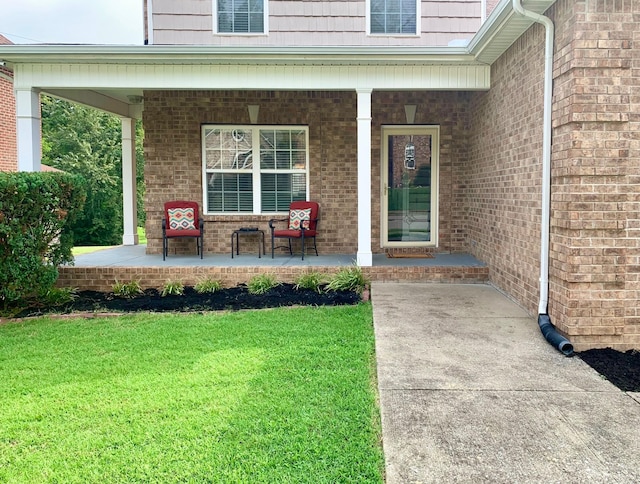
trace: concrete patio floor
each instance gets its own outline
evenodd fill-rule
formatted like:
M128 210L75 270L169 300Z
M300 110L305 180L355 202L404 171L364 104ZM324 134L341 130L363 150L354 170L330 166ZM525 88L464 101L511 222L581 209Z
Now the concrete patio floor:
M259 258L256 252L244 252L232 258L230 253L226 254L205 254L202 260L198 255L179 255L169 254L163 262L161 254L146 254L146 245L136 245L132 246L117 246L82 255L75 257L75 267L153 267L162 266L193 267L213 266L236 267L256 266L273 267L282 267L303 266L307 267L322 266L348 266L353 264L356 259L356 254L328 255L305 255L304 261L299 254L293 256L280 252L272 260L270 252ZM373 259L374 266L402 267L457 267L461 266L482 267L486 265L468 254L435 254L433 258L388 258L383 254L374 254Z
M534 318L490 285L374 283L372 289L377 363L387 484L426 483L586 483L640 483L640 394L620 391L577 357L567 358L545 342Z

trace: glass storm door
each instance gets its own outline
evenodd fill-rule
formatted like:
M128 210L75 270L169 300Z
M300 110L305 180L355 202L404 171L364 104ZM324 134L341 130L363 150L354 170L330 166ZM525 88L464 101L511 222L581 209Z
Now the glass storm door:
M390 126L383 127L382 208L382 247L404 247L435 246L437 242L437 185L439 134L439 126Z

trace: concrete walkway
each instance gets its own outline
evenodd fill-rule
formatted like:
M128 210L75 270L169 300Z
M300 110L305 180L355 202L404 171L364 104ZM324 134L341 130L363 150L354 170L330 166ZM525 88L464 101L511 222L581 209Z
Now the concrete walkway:
M484 285L457 285L373 283L372 294L387 484L460 482L523 483L625 483L640 482L640 395L624 393L605 380L578 358L566 358L544 340L534 319L492 287Z

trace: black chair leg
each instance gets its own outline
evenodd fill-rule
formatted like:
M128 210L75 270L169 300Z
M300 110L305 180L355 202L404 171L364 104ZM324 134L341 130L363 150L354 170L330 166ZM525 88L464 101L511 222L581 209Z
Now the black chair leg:
M274 248L275 240L273 231L272 229L271 235L271 239L272 255L272 259L274 259Z
M304 230L302 230L301 240L301 244L302 260L304 260L305 245Z
M290 255L293 255L292 248L291 238L288 238L289 247Z
M163 237L163 245L162 247L163 261L165 261L167 253L167 241L166 237Z

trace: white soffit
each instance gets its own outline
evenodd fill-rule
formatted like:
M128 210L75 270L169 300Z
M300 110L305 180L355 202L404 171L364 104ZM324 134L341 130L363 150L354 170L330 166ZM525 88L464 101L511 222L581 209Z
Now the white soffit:
M492 12L490 16L470 42L468 46L469 51L480 63L492 64L529 28L533 25L533 21L516 13L513 9L512 0L501 0ZM538 14L544 14L557 0L521 0L522 6L526 9Z

